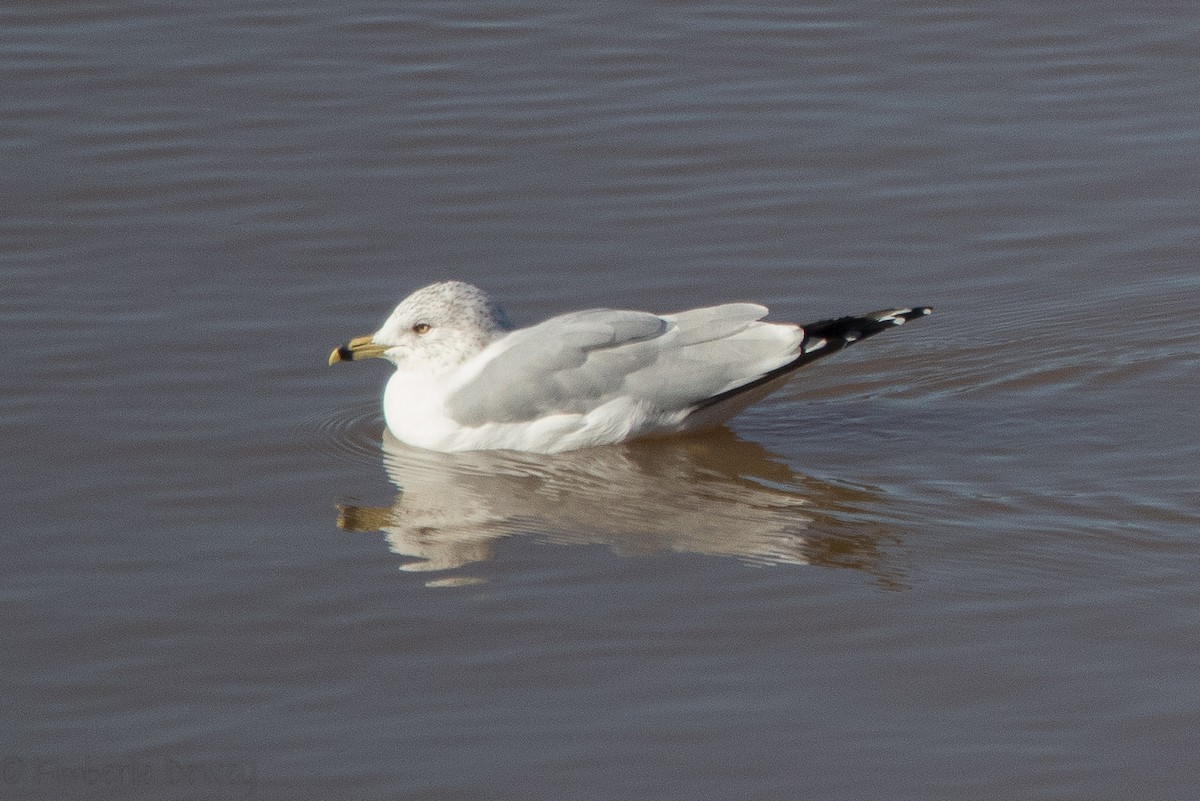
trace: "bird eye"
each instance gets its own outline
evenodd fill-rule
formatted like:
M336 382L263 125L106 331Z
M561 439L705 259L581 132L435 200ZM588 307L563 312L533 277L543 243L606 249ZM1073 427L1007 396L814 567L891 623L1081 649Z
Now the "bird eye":
M428 332L431 328L430 324L424 323L419 323L412 326L411 330L418 335L422 335Z

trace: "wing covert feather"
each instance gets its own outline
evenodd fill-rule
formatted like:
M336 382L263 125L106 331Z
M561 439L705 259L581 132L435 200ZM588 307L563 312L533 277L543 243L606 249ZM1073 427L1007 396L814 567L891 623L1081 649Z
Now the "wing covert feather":
M712 396L755 379L792 358L802 336L798 328L757 322L768 310L756 304L729 304L659 317L650 313L597 309L563 315L515 332L497 344L500 349L473 377L447 399L447 410L463 426L523 422L554 414L584 414L617 397L630 396L652 408L667 411L686 410Z

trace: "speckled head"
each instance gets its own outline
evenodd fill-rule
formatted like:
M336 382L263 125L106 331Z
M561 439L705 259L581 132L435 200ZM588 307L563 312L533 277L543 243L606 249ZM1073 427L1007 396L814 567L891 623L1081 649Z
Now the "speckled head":
M481 351L490 343L511 330L512 326L503 310L487 293L475 286L459 281L443 281L425 287L414 292L400 303L382 326L370 339L373 344L384 349L378 355L391 361L399 367L422 365L445 369L453 369Z

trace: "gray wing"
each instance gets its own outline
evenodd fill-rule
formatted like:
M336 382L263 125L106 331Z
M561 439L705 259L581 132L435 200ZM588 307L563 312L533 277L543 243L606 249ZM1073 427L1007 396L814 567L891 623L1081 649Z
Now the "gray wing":
M490 422L509 423L529 421L553 414L584 414L616 398L628 396L657 410L672 411L694 408L708 398L754 380L792 359L803 335L797 327L758 323L768 310L756 304L730 304L661 316L643 312L597 309L559 316L533 327L512 332L494 348L498 350L471 380L448 397L448 412L463 425L476 426Z

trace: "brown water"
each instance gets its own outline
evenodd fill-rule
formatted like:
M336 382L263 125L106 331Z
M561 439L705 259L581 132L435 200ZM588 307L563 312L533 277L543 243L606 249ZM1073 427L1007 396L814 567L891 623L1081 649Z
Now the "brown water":
M539 799L1193 799L1200 796L1200 494L1196 490L1200 272L1200 14L1188 3L829 3L821 5L310 2L8 3L0 10L0 277L5 342L0 432L6 518L0 576L0 798ZM384 440L378 404L385 365L325 367L329 348L375 327L403 294L442 276L470 280L491 289L521 323L596 304L667 311L736 298L768 303L776 319L802 320L899 304L933 304L936 315L822 363L715 435L542 458L424 454Z

